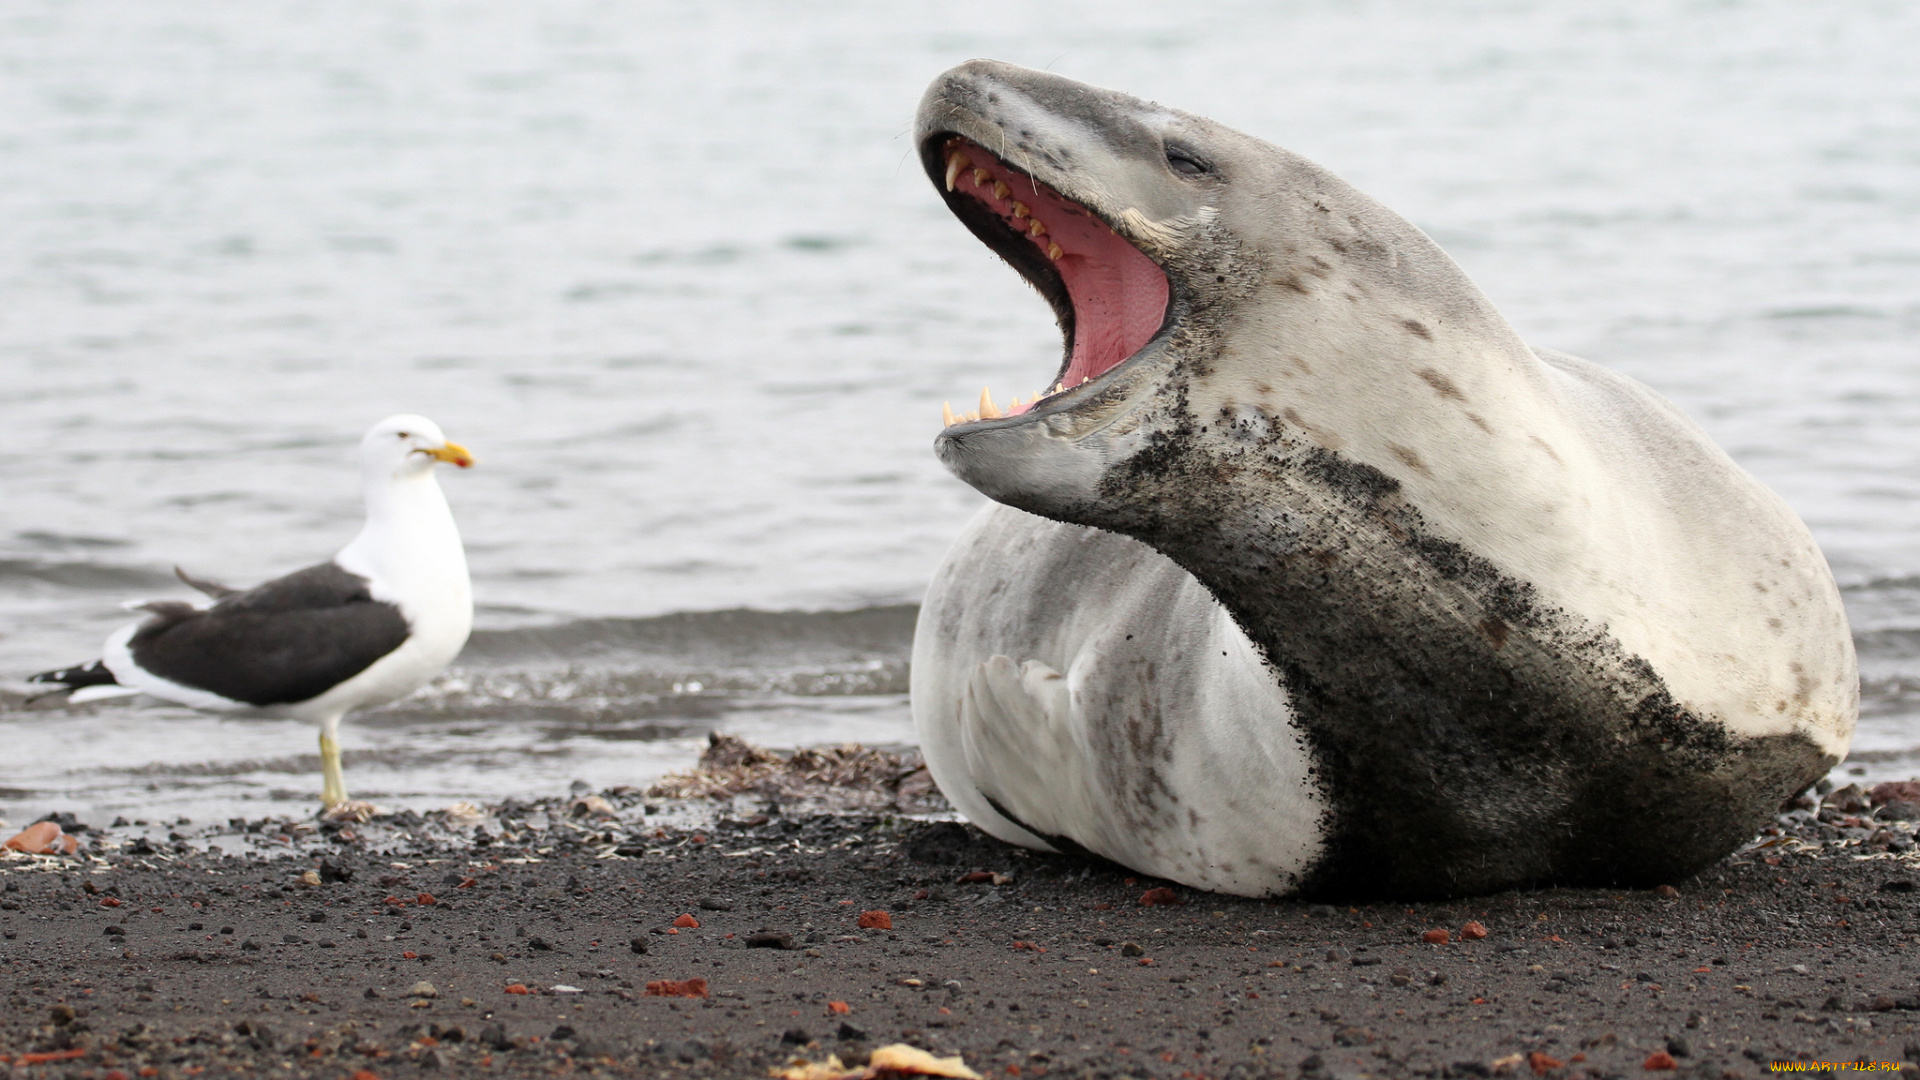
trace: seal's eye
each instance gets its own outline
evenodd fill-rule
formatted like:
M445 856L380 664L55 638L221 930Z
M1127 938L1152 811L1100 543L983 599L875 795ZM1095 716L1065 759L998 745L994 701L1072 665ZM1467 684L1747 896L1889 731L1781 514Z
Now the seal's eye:
M1170 146L1166 150L1167 161L1172 171L1185 176L1200 176L1211 172L1210 167L1196 155L1183 149Z

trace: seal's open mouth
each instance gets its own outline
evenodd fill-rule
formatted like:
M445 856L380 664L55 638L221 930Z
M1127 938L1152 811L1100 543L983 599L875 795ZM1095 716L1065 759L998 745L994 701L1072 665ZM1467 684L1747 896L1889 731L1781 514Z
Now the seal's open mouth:
M947 202L956 215L984 242L1014 266L1052 304L1066 340L1066 358L1050 387L1029 404L1015 399L1004 413L983 389L978 412L957 415L947 409L946 425L1023 414L1042 402L1100 377L1132 357L1161 331L1168 314L1169 286L1166 272L1091 210L1069 199L970 140L954 135L936 135L925 144L931 173L943 166Z

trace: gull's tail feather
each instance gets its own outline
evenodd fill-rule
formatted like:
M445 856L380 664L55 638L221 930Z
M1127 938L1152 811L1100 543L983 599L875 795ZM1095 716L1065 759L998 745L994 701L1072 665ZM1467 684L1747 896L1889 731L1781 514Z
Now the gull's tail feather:
M138 690L118 683L103 661L96 660L91 663L39 673L28 677L27 683L49 685L52 689L30 701L66 692L69 702L77 704L138 694Z
M39 673L29 677L26 681L32 683L54 684L67 689L79 689L84 687L106 685L118 685L116 679L100 659L86 664Z
M240 590L209 580L197 578L191 575L182 568L176 565L174 571L177 577L186 584L216 601L238 594Z

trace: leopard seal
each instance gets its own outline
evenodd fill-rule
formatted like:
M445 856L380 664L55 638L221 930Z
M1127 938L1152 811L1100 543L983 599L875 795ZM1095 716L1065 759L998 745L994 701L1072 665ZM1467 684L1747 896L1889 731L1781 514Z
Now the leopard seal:
M1858 712L1858 672L1845 614L1825 559L1800 519L1675 408L1635 381L1574 357L1528 347L1454 262L1414 226L1312 162L1206 119L1043 72L978 60L940 74L921 100L914 134L924 167L954 214L1050 301L1067 343L1055 384L1036 401L951 418L935 449L952 473L994 500L964 531L933 578L919 619L911 673L912 712L932 776L961 813L995 837L1033 848L1084 852L1193 887L1243 895L1439 897L1534 885L1649 885L1686 878L1746 841L1782 801L1844 757Z

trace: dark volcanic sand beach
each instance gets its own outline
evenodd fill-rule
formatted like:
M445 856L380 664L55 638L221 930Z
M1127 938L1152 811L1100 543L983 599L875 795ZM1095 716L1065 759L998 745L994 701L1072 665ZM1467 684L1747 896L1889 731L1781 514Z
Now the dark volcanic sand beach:
M618 791L605 803L508 804L478 817L402 814L353 827L260 821L134 840L132 829L83 834L79 858L12 856L0 863L0 1056L56 1055L13 1076L296 1076L533 1075L760 1076L795 1057L860 1062L872 1047L899 1041L954 1055L987 1076L1638 1076L1657 1052L1688 1076L1761 1076L1770 1060L1911 1062L1920 1057L1920 871L1906 822L1882 828L1832 809L1784 816L1777 836L1668 891L1557 889L1435 903L1330 906L1230 898L1171 888L1176 903L1143 906L1142 897L1167 885L1114 868L1007 848L968 827L899 817L721 809L705 822ZM705 979L706 999L647 996L649 981ZM868 911L888 912L891 930L859 927ZM1469 921L1485 926L1484 939L1459 940Z

